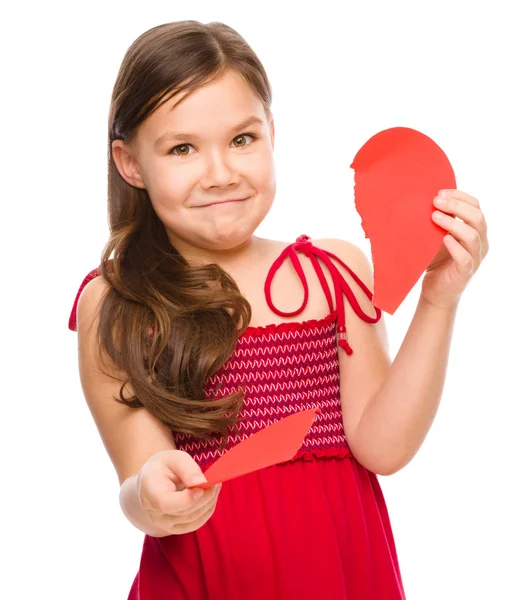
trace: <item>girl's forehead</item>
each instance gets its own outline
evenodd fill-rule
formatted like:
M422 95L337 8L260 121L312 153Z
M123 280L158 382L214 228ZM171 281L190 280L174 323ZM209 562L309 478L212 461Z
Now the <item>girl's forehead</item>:
M262 103L248 84L239 76L229 72L223 76L210 81L194 91L184 90L169 98L148 118L149 125L158 125L165 124L173 128L180 126L190 126L187 132L194 133L192 128L200 121L227 118L235 115L236 123L240 114L249 114L253 111L262 116L265 114Z
M267 117L262 105L258 100L254 101L243 100L239 103L233 97L229 103L222 100L212 102L203 100L196 102L192 95L176 108L176 97L159 107L140 127L141 134L154 149L158 149L162 145L171 141L195 143L232 132L236 135L248 127L264 127L267 122ZM193 100L187 107L188 100Z

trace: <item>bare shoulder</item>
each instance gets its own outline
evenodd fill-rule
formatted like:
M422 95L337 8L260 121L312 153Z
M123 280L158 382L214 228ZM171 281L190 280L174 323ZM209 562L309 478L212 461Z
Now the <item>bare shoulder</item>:
M313 244L322 249L333 253L352 269L371 291L373 291L373 270L371 262L365 252L358 246L347 240L336 238L325 238L323 239L313 240ZM337 262L336 266L340 266Z
M91 279L85 286L79 298L79 304L81 301L89 304L94 303L102 298L105 293L107 292L110 287L109 282L100 274ZM82 299L86 298L86 300Z
M99 275L89 281L84 287L80 293L77 303L76 310L76 325L79 336L79 340L83 338L83 333L91 334L93 328L97 323L98 314L104 295L108 292L110 285L103 276Z
M365 252L358 246L346 240L335 238L324 238L326 239L313 240L313 244L325 251L333 254L345 264L362 282L373 295L374 289L374 279L372 263ZM351 328L357 330L354 334L354 345L359 344L361 336L360 332L370 332L378 339L374 340L380 343L387 354L388 350L388 338L383 316L379 320L374 326L360 318L353 310L346 310L347 329L351 338ZM332 262L339 271L353 292L361 308L368 316L375 317L376 310L373 304L361 287L349 273L347 269L332 258Z

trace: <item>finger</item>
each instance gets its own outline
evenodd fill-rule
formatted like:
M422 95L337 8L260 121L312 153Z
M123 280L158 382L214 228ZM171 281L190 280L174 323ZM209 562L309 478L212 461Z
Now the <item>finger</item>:
M181 514L188 513L210 502L219 492L219 488L214 486L205 489L201 488L186 489L179 492L167 493L159 495L157 504L160 512L169 515ZM203 493L200 497L194 499L194 494L197 490Z
M207 479L203 473L200 467L195 461L191 455L184 451L180 450L166 450L161 453L161 457L164 465L175 475L179 477L181 484L190 485L197 483L206 483Z
M218 499L218 495L216 495L211 502L188 514L165 515L156 520L156 524L166 530L177 534L177 528L188 528L192 530L194 525L200 520L204 519L205 517L209 518L213 513L216 507Z
M444 238L444 243L452 257L458 270L469 275L474 271L474 261L472 255L451 235L446 235Z
M189 503L187 500L186 506L177 509L170 514L186 514L196 510L201 507L210 503L217 498L220 492L222 483L205 489L200 488L199 490L203 492L202 496L193 499L193 493L195 489L184 491L185 495L189 493L190 498Z
M153 470L145 479L146 492L142 501L143 507L150 511L170 514L187 509L195 502L193 495L197 489L188 489L181 485L181 480L185 480L190 485L197 476L201 482L207 481L200 468L194 460L188 453L178 450L167 450L157 453L155 463L149 467ZM181 491L176 491L181 487L185 488Z
M174 483L174 489L177 491L187 490L189 486L196 484L207 483L207 479L203 473L200 467L195 461L191 455L184 451L178 450L172 450L161 452L161 462L169 477ZM198 490L192 489L191 494Z
M443 204L437 201L441 198L437 196L434 200L434 205L442 212L451 216L457 217L476 229L476 230L482 234L486 234L486 223L483 212L477 207L466 202L465 201L453 198L445 199Z
M168 467L163 466L158 469L143 474L145 491L141 494L140 501L143 508L151 512L172 513L179 509L184 509L194 502L193 495L195 489L182 492L177 491L179 486L173 483Z
M433 220L441 227L453 235L465 248L467 252L474 256L480 256L482 243L481 234L475 228L464 222L462 222L439 211L435 211L433 214Z
M465 192L455 189L439 190L438 195L442 195L444 192L448 192L448 198L453 199L459 200L467 203L477 208L481 207L480 206L479 200L473 196Z
M165 530L169 530L173 535L178 535L198 530L201 527L211 518L214 512L214 509L210 511L207 511L195 521L190 523L177 523L169 529L165 528Z
M215 493L210 499L210 500L202 505L196 505L196 509L190 512L183 513L175 515L170 515L171 518L175 517L177 522L184 522L190 523L195 521L198 517L202 515L207 511L212 511L216 505L218 501L219 494Z

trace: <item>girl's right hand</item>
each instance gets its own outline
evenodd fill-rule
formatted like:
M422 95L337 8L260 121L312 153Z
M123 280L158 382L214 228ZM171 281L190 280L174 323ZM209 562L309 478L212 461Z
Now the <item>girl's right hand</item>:
M147 513L150 519L160 528L170 534L181 534L195 531L207 522L214 512L222 483L208 488L187 489L186 486L207 481L199 466L188 453L180 450L166 450L157 453L148 460L139 471L137 479L137 488L141 506ZM199 498L194 498L194 492L202 492Z

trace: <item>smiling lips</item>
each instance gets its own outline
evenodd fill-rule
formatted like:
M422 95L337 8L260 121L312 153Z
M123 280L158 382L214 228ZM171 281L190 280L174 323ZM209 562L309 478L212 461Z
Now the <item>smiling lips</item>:
M218 202L208 204L204 205L201 205L201 207L215 206L220 204L224 204L231 203L240 202L246 200L246 198L239 198L241 199L236 199L226 200Z

